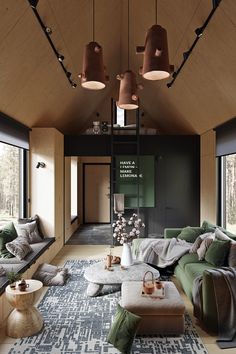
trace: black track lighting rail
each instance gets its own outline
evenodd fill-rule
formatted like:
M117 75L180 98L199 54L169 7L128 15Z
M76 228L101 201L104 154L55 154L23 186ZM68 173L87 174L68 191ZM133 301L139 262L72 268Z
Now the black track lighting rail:
M181 71L186 62L189 58L192 52L198 41L202 36L206 28L215 12L221 1L222 0L212 0L212 5L213 7L210 13L207 18L202 27L197 28L195 31L196 37L193 43L189 49L185 52L183 54L183 60L180 66L177 70L172 73L172 79L168 84L167 82L167 87L170 88L173 84Z
M39 0L28 0L29 3L33 12L39 23L51 47L62 69L66 76L66 77L70 84L72 88L76 88L78 86L77 85L71 78L71 72L68 71L63 63L64 57L61 53L59 53L54 45L50 36L52 33L52 31L50 27L45 26L36 8Z

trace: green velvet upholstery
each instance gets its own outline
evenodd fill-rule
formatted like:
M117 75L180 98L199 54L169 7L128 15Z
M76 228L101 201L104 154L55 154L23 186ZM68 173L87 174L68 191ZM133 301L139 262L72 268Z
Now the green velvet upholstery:
M180 267L184 270L185 269L185 265L191 263L199 263L199 261L197 253L188 253L186 254L180 258L180 259L178 263Z
M6 245L6 244L12 241L18 237L16 236L18 236L13 223L11 222L6 225L5 225L3 229L0 230L0 257L6 258L10 258L14 256L8 251L7 252Z
M231 239L236 240L236 235L228 231L222 227L220 226L218 226L209 222L205 220L204 222L203 220L202 226L205 230L207 232L211 231L217 228L218 228L224 233L231 238Z
M217 313L216 300L214 294L214 287L212 278L210 274L206 269L203 274L202 287L202 292L203 304L202 302L203 310L203 321L207 326L208 329L215 333L218 333L218 324Z
M128 354L130 353L134 338L136 334L140 321L141 321L141 317L134 314L121 307L118 303L117 305L117 309L113 323L108 335L107 341L110 343L122 353L124 354Z
M194 243L194 242L198 236L204 233L204 229L201 227L192 227L188 226L184 228L183 228L181 232L177 237L178 239L185 240L187 242Z
M205 255L205 260L209 263L217 267L226 266L227 264L227 257L229 253L230 243L230 241L214 240L210 246L209 247Z
M164 238L175 238L173 237L177 238L177 236L181 233L182 229L183 228L168 228L164 229Z

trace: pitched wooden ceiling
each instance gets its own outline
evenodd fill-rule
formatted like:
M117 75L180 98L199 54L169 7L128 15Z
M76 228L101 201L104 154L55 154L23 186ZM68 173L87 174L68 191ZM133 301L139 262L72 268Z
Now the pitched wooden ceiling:
M80 134L95 118L95 113L99 111L103 120L110 120L110 107L111 97L118 99L118 82L115 76L127 69L127 0L95 0L95 39L103 46L104 60L111 81L104 90L96 92L80 88L78 75L81 71L84 46L92 40L92 0L39 0L37 9L45 25L53 30L51 37L56 49L65 56L64 64L78 85L76 89L71 88L27 0L0 0L0 111L29 126L54 127L66 134ZM146 117L145 124L157 127L160 133L169 134L200 134L234 117L236 108L236 0L222 0L207 28L172 87L168 89L166 85L168 81L152 82L139 78L144 87L140 94L141 109ZM188 50L196 37L194 30L203 24L212 8L212 0L157 0L158 11L157 15L158 23L167 29L170 61L177 68L181 64L183 51ZM147 29L155 23L155 0L130 0L130 14L129 25L130 31L129 56L131 69L137 73L142 63L142 57L135 54L136 45L143 45Z

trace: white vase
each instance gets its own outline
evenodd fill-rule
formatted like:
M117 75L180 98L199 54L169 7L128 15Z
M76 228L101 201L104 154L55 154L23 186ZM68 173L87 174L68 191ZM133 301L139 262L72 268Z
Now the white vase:
M125 267L128 267L134 264L133 260L131 248L131 245L128 243L124 243L123 246L122 254L121 259L121 265Z

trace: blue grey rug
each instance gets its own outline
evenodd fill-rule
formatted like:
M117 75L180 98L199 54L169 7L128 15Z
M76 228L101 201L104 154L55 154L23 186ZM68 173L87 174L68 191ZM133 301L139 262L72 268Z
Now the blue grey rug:
M81 261L71 260L66 262L65 266L69 269L70 276L65 286L59 287L53 286L48 289L38 307L44 318L44 329L37 335L17 340L8 354L69 354L73 353L84 354L118 354L119 351L106 342L107 335L110 328L117 303L120 297L120 293L117 289L109 287L104 287L102 295L95 298L87 298L86 293L87 283L83 276L85 268L94 262L86 260ZM167 337L166 336L144 337L137 337L134 342L133 347L132 354L151 354L164 353L187 354L191 353L202 354L208 353L191 322L190 316L186 313L186 329L184 335Z

